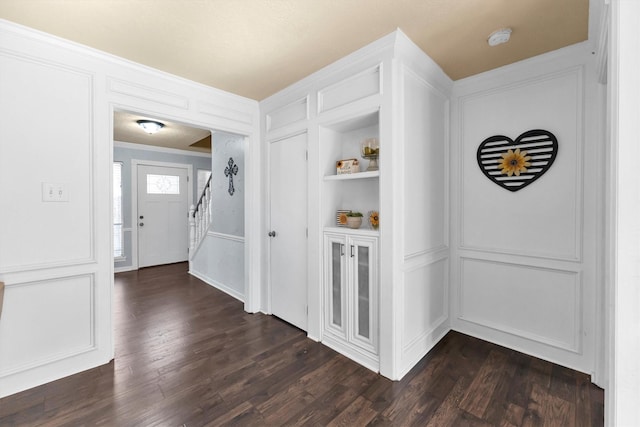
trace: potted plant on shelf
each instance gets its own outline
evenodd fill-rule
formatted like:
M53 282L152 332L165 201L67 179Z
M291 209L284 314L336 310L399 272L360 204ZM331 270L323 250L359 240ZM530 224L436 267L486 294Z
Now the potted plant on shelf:
M356 229L360 228L361 224L362 224L363 214L359 212L355 211L351 211L353 212L346 213L347 219L347 225L349 228Z

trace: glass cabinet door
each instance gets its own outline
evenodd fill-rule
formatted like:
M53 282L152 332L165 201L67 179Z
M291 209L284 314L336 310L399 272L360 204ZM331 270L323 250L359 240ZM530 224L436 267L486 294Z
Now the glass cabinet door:
M357 246L357 272L356 295L357 301L356 334L369 340L370 336L370 285L369 270L370 264L369 247L365 246Z
M350 251L352 263L350 265L352 270L350 275L353 279L352 290L353 306L353 340L370 351L375 351L375 346L377 334L377 291L374 287L376 282L377 263L376 246L377 239L358 238L354 237L350 242Z
M356 235L337 233L324 233L324 331L327 337L342 348L357 354L377 355L378 331L378 289L378 252L377 236Z
M343 236L338 236L326 235L329 260L326 273L327 277L325 308L325 316L327 323L327 327L343 336L346 336L345 331L347 321L345 316L346 288L346 242Z

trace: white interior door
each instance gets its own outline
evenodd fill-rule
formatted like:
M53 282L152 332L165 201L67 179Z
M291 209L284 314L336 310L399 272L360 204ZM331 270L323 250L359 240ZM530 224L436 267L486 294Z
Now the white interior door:
M188 168L144 165L140 164L137 168L137 195L138 263L139 267L144 267L186 261L188 257Z
M303 134L271 143L270 148L270 219L271 223L270 254L271 313L302 329L307 331L307 163L306 159L307 135Z

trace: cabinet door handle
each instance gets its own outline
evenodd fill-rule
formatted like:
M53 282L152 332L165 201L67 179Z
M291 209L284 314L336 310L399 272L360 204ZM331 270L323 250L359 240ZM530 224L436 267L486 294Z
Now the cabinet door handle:
M354 257L354 245L351 245L350 248L350 253L351 251L350 256L353 257Z

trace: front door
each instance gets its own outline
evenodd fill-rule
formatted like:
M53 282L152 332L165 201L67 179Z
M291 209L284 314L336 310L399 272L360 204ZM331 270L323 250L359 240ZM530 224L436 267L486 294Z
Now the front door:
M271 308L272 314L302 329L307 331L307 164L306 159L307 135L303 134L270 143L270 262Z
M144 165L140 164L137 168L137 179L138 185L137 192L138 256L140 268L150 266L186 261L188 256L188 168Z

